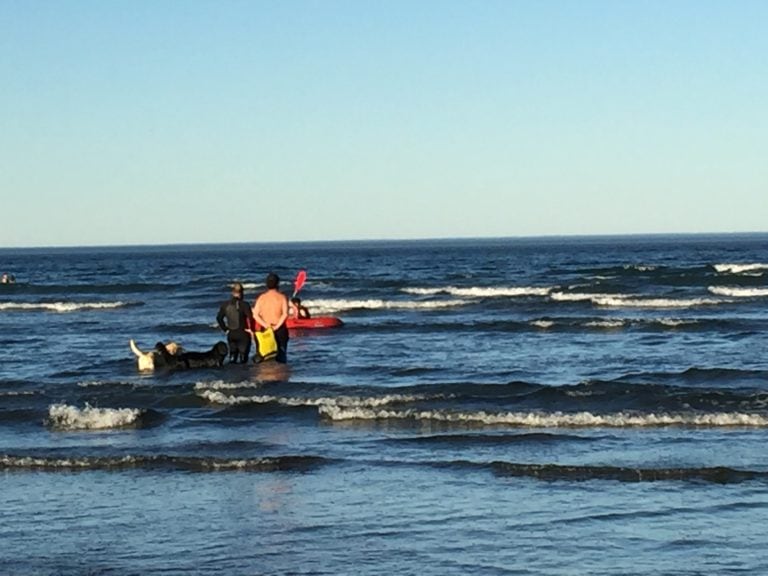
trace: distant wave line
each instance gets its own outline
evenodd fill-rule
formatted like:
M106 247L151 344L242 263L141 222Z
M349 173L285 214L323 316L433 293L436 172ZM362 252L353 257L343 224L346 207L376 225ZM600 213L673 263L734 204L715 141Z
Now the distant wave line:
M115 471L135 469L156 469L195 472L244 472L301 471L311 469L329 461L323 457L307 455L295 456L272 456L256 458L234 458L198 457L167 455L136 455L97 457L78 456L66 457L46 457L15 455L1 455L0 460L0 470L13 471L39 471L46 472L99 470L104 471Z
M468 287L446 286L444 287L417 287L403 288L402 292L415 295L421 295L426 296L444 294L464 298L483 298L506 297L546 296L554 289L550 287L515 286L501 287Z
M724 263L713 265L713 268L719 273L742 274L751 272L766 271L768 270L768 263Z
M95 310L105 310L121 308L130 305L119 300L118 302L85 302L81 303L75 302L47 302L39 303L17 302L0 302L0 311L47 311L61 313L68 313L80 311Z
M768 427L768 418L755 414L732 412L708 413L645 413L621 412L610 414L594 414L590 412L565 413L561 412L510 412L496 413L483 411L469 412L451 412L439 410L391 410L363 408L346 408L326 405L318 407L322 416L333 421L354 420L399 420L428 421L488 425L505 425L528 428L588 428L597 427L622 428L685 426L698 427Z
M768 297L768 288L745 288L737 287L715 286L710 286L707 290L716 295L737 298L749 298Z
M570 302L588 301L598 306L605 307L630 308L685 308L723 304L724 300L708 298L681 298L643 297L634 295L598 293L558 292L554 292L549 296L553 301Z
M375 299L360 299L356 300L338 299L316 299L306 301L303 303L316 314L331 313L354 310L430 310L462 306L468 304L468 300L420 301L405 300L407 301Z

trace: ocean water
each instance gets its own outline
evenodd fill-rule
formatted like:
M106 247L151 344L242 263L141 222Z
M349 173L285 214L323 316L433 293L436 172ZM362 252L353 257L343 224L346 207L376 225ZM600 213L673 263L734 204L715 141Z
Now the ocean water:
M4 574L67 575L94 574L400 574L641 575L768 574L768 452L768 235L730 235L68 249L0 250L0 271L14 272L19 284L0 287L0 571ZM344 328L292 334L288 365L229 366L216 370L139 373L127 343L131 337L145 350L159 340L173 340L192 350L208 349L221 337L213 323L232 280L244 280L251 300L269 270L282 274L285 290L299 268L307 268L310 277L302 295L313 313L341 316Z

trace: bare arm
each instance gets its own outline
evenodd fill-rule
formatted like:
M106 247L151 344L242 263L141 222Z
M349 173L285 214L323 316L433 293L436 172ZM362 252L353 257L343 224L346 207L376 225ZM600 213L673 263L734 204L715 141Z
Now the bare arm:
M282 326L286 321L288 317L288 301L287 297L282 298L281 315L278 321L274 327L275 328Z
M270 325L262 318L261 313L261 308L260 301L257 299L252 309L254 322L259 325L257 326L266 327Z

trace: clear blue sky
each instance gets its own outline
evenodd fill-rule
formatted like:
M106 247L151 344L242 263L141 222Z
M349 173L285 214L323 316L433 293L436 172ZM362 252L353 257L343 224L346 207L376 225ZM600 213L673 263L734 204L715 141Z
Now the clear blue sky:
M764 231L768 226L768 2L687 0L631 1L548 0L418 1L77 1L0 0L0 246L486 236L603 233Z

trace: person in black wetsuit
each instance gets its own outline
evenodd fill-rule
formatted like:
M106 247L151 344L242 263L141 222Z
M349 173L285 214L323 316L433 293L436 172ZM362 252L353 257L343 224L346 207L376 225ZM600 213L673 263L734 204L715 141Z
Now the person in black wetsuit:
M251 345L252 335L250 331L250 323L252 319L251 307L243 298L243 286L239 283L235 283L232 288L232 298L221 305L217 318L218 326L227 333L230 355L230 361L236 363L247 363Z

